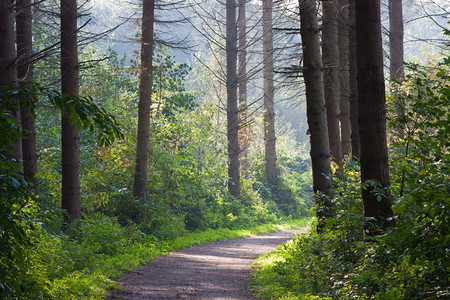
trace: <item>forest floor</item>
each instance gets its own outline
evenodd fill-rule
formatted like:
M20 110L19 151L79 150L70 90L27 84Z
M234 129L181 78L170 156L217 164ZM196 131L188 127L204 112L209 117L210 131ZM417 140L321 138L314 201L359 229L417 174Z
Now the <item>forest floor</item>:
M157 258L148 264L131 272L125 273L119 283L122 289L111 293L105 298L110 300L117 299L253 299L250 287L250 282L252 278L252 271L250 267L256 257L260 255L271 251L281 244L303 230L287 230L274 233L239 239L218 241L210 244L201 245L178 251L166 256Z

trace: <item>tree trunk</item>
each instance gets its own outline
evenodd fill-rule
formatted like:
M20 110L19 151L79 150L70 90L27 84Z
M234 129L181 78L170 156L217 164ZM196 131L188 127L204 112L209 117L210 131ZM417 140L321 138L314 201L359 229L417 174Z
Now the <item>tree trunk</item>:
M339 94L340 90L339 77L339 57L338 40L337 9L335 0L322 1L323 7L323 13L322 24L323 28L322 39L322 55L324 67L324 88L326 104L328 130L330 149L332 158L336 163L340 163L342 156L339 121L340 116L339 105Z
M239 121L238 117L237 92L238 79L237 72L237 53L238 55L237 38L236 9L236 0L226 0L226 73L227 79L226 83L227 87L227 128L228 150L228 189L231 195L237 198L241 198L240 189L240 169L239 152L240 152L238 136Z
M351 133L351 148L353 158L357 157L358 159L360 156L360 140L359 136L358 113L358 101L357 66L356 43L355 13L355 0L350 0L349 11L349 75L350 97L349 101L350 103L350 111Z
M17 67L15 63L16 59L15 45L14 34L13 5L11 1L7 0L0 0L0 83L2 87L6 84L10 84L14 85L17 81L16 70Z
M403 21L402 4L402 0L389 0L389 28L390 62L390 78L393 79L402 80L404 77L404 73L403 58L404 54L403 47Z
M62 147L62 208L68 211L71 220L75 220L81 218L80 196L80 181L79 177L80 159L79 134L77 125L72 123L70 119L70 111L67 106L62 118L62 129L61 133ZM61 90L64 95L79 97L79 73L77 43L77 0L61 0L61 12L60 16L61 22Z
M372 219L366 223L366 231L368 235L378 234L380 229L384 229L390 223L389 218L393 216L389 194L381 190L381 197L375 193L373 185L369 185L368 181L378 181L383 189L390 186L386 134L385 103L385 89L383 69L383 59L380 12L380 0L367 0L365 1L356 1L355 13L356 19L357 65L358 96L359 108L359 125L361 145L361 176L364 216Z
M152 65L153 43L154 9L154 0L143 0L141 50L141 64L139 88L138 121L136 157L136 163L134 181L134 196L138 197L143 201L146 197L148 163L148 153L150 134L151 97L152 91Z
M265 150L266 172L266 177L269 184L272 185L277 182L277 166L275 126L274 95L274 86L273 47L272 16L273 2L272 0L263 0L263 19L262 23L263 29L263 55L264 67L263 71L264 89L264 130Z
M239 142L241 150L240 157L242 172L245 175L249 169L247 157L248 147L249 139L248 141L247 118L247 67L247 48L246 33L247 29L246 22L246 0L239 0L238 7L239 5L238 24L238 41L239 45L238 60L239 65L238 78L238 82L240 121L241 125L239 131Z
M321 193L323 196L316 196L317 215L320 221L327 217L326 207L332 206L328 198L332 195L329 177L331 175L330 160L330 153L324 92L322 68L322 62L320 50L319 31L316 4L315 0L299 0L299 4L301 25L301 34L303 54L303 74L306 90L307 112L307 116L310 135L312 168L313 178L313 189L315 193Z
M17 85L17 66L15 45L14 32L14 23L13 2L6 0L0 0L0 89L3 90L3 87L10 88ZM20 163L20 172L22 169L21 165L22 157L22 150L21 141L20 139L12 145L9 148L12 154L7 153L8 157ZM15 103L8 103L8 107L13 107L12 112L15 116L18 126L21 126L21 122L19 104L9 96L2 96L0 93L0 101L6 101L10 102L12 101Z
M19 84L22 86L30 89L33 79L33 65L30 61L32 53L32 25L31 0L18 0L16 6L16 35L18 59L18 65L17 72ZM21 121L23 133L22 144L24 171L24 176L32 183L35 194L39 194L38 181L36 177L37 170L36 139L35 113L30 105L21 107Z
M349 156L351 149L351 139L350 104L349 97L350 99L349 70L349 0L338 0L338 38L340 74L339 78L340 82L340 105L341 137L341 142L342 154L345 156Z

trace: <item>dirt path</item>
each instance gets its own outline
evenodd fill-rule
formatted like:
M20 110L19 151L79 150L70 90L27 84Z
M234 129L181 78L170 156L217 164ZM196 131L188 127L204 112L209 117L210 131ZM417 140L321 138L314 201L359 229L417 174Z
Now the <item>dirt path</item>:
M116 291L105 299L253 299L249 288L252 275L249 266L258 255L269 252L293 236L298 230L288 230L275 233L234 240L221 241L209 244L197 246L176 252L168 256L158 258L147 265L130 273L125 274L120 282L124 290Z

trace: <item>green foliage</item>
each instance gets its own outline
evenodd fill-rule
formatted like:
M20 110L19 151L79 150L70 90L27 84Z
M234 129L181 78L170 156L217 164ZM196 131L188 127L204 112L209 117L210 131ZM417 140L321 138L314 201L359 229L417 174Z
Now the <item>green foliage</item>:
M20 138L20 131L15 118L15 111L8 107L3 106L6 103L3 98L0 102L0 130L2 133L0 140L0 298L7 298L19 292L29 288L28 278L27 274L28 268L29 250L34 241L28 234L35 229L36 224L32 220L37 211L34 195L31 192L27 182L19 171L19 162L12 158L9 147ZM17 94L15 89L12 94ZM4 88L2 92L8 91Z
M197 106L195 99L191 94L186 91L184 83L191 68L186 63L179 64L175 62L175 56L169 55L167 47L162 47L162 49L157 53L153 64L154 70L153 74L152 89L157 98L156 113L160 113L171 120L174 116L181 111L186 110L191 110Z

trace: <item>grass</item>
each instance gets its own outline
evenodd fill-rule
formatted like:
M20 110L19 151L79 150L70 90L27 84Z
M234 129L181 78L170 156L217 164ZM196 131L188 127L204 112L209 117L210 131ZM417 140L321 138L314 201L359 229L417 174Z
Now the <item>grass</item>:
M256 270L253 277L251 290L259 297L266 299L271 299L288 300L299 299L298 297L290 294L289 291L285 290L279 282L280 276L274 267L277 263L283 263L285 260L286 254L292 245L292 240L290 240L281 245L271 252L260 255L252 266L252 268ZM312 217L302 224L306 234L309 227L312 221ZM305 295L305 297L300 299L320 299L310 295Z

